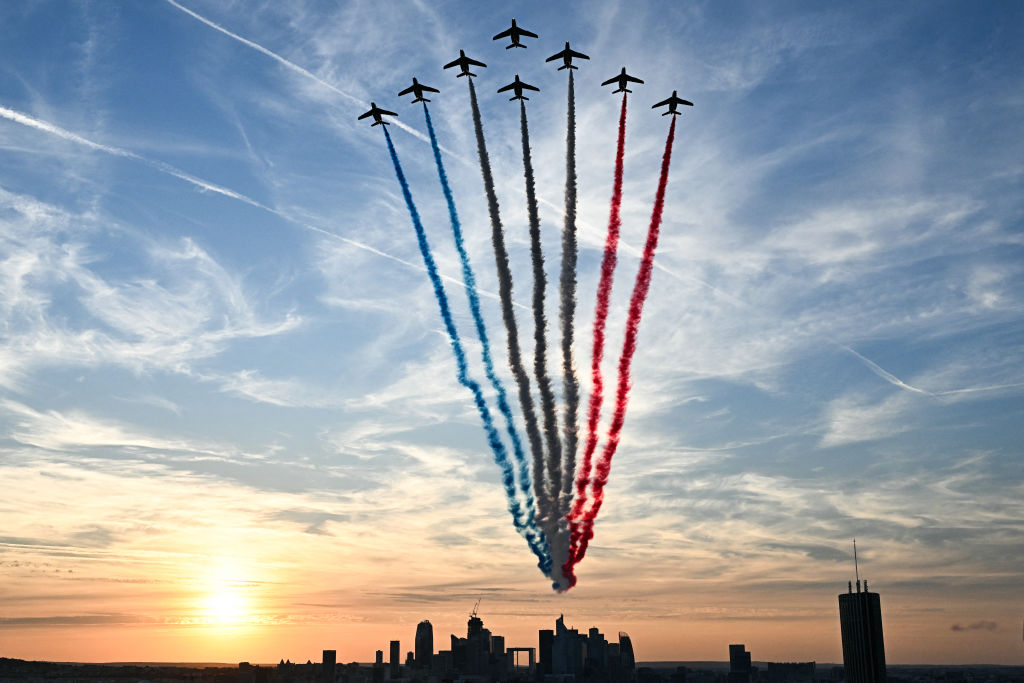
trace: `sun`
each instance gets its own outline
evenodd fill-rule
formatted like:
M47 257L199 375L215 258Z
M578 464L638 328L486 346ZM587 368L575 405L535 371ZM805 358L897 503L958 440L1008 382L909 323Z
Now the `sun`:
M243 596L232 588L222 587L215 593L208 596L205 603L205 611L210 622L227 625L240 623L244 619L246 612L246 605Z

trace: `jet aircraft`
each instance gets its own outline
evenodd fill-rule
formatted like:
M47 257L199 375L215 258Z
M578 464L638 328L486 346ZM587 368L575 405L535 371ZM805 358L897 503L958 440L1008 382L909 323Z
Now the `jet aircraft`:
M397 113L379 108L374 102L371 102L371 109L359 116L357 120L361 120L371 116L373 117L374 121L370 126L383 125L387 125L390 123L381 119L383 115L394 116L398 116Z
M482 67L487 67L484 63L472 59L466 56L464 50L460 50L460 57L445 65L443 68L447 69L455 66L459 66L461 70L457 77L467 76L472 77L477 75L472 73L469 70L470 65Z
M558 68L558 70L569 69L575 69L579 68L571 64L573 57L590 60L587 55L571 50L568 41L566 41L564 50L546 59L545 62L550 62L558 59L562 59L564 64Z
M521 81L517 73L513 82L499 89L497 92L505 92L511 90L515 90L515 96L511 97L509 101L512 101L517 99L524 100L530 99L522 94L524 89L535 91L539 91L539 88L536 87Z
M679 115L683 112L678 111L677 108L680 104L689 106L693 106L692 102L682 99L677 96L677 91L674 90L671 96L663 101L652 106L652 109L666 105L668 105L669 109L661 115Z
M626 88L627 82L633 82L643 84L643 80L630 76L625 71L625 67L622 67L620 74L602 83L602 86L617 83L619 87L612 93L623 92L629 93L633 91Z
M520 41L520 37L525 36L525 37L538 38L537 34L531 32L527 30L517 26L515 19L512 18L512 27L494 36L492 40L498 40L505 37L509 37L512 42L505 49L516 48L527 48Z
M440 93L438 89L419 83L415 77L413 77L413 84L397 94L401 96L412 93L416 96L412 103L421 102L429 102L430 100L422 96L424 92Z

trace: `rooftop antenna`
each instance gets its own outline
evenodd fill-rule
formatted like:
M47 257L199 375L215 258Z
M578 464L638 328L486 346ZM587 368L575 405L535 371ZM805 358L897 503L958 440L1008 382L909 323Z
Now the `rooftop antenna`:
M855 562L855 577L857 580L859 586L859 570L857 557L856 542L856 538L853 541L854 554Z

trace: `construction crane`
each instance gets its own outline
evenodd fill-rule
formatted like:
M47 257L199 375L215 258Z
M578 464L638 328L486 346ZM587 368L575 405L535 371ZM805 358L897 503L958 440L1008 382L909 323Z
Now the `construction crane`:
M482 597L476 601L471 614L470 617L473 618L477 617L478 609L482 600Z

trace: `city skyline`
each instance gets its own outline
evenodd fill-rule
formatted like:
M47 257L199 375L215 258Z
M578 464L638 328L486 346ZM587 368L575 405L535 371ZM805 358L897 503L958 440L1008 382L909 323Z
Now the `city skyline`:
M511 646L535 641L537 624L554 616L632 637L638 661L719 659L736 642L766 661L842 661L837 597L855 572L851 540L857 538L861 573L882 597L886 663L1021 663L1024 399L1024 82L1024 4L1011 2L829 5L602 0L584 5L530 1L508 8L482 3L159 0L137 3L42 0L0 6L0 656L67 661L314 661L328 648L342 661L364 660L396 638L411 647L418 622L429 618L435 637L460 632L474 603ZM630 403L593 539L570 592L556 593L510 508L505 479L457 365L383 131L388 131L463 340L470 377L484 383L485 363L421 104L396 96L413 78L437 89L429 103L500 376L514 401L490 217L466 81L446 65L461 51L488 65L474 79L507 241L524 356L534 359L531 217L520 136L520 104L529 109L540 235L552 290L559 277L566 167L567 74L573 73L578 141L578 309L574 350L584 406L594 387L589 359L613 183L621 97L600 84L624 69L644 83L629 82L619 254L608 319L602 440L606 437L632 287L651 220L670 120L675 136L657 253L632 367ZM511 50L491 38L511 24L539 34ZM526 105L497 92L516 75L536 88ZM677 118L652 108L673 91L693 104ZM397 115L389 127L357 119L372 102ZM568 43L583 54L568 70L545 60ZM560 302L549 292L546 325L554 336ZM496 391L486 385L482 398L498 416ZM559 371L552 341L547 370Z

